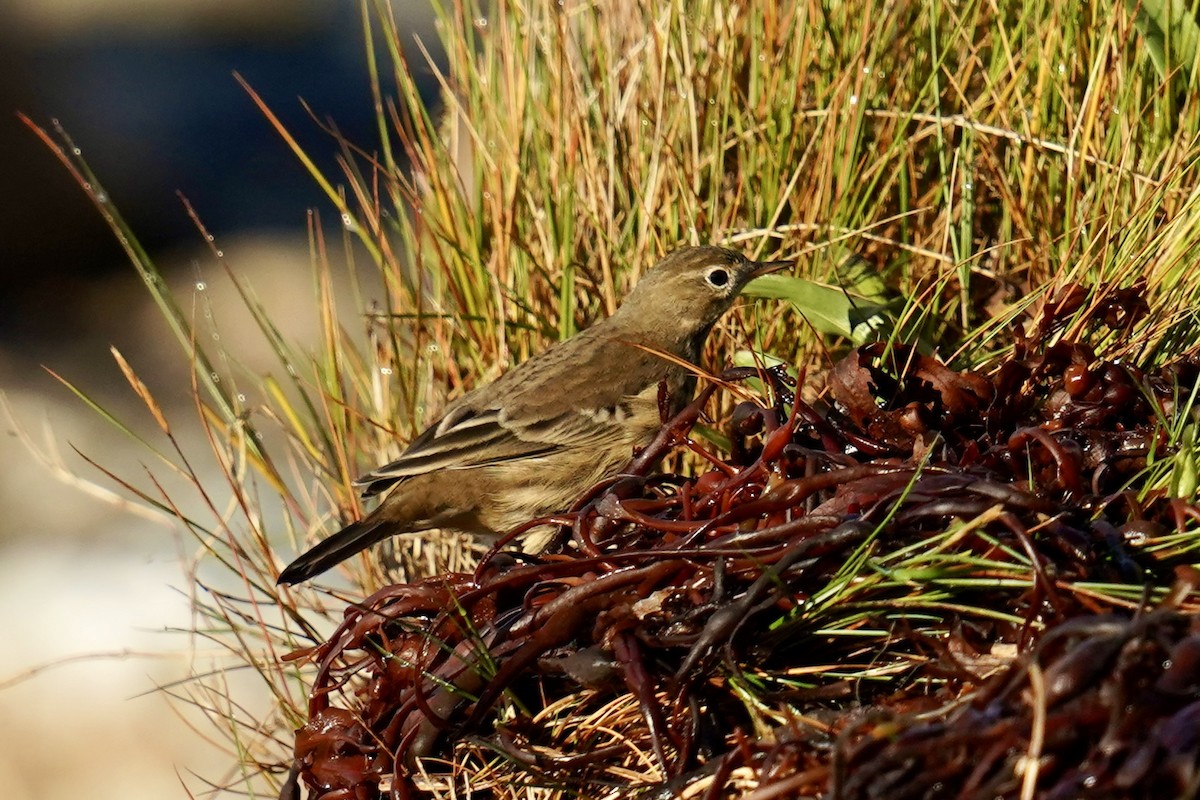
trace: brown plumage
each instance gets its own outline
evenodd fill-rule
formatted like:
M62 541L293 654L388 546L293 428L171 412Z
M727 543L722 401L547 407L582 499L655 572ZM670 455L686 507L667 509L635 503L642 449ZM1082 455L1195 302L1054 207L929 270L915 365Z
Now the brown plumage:
M658 384L665 380L676 408L689 401L695 382L687 369L648 350L663 352L689 363L697 362L709 331L753 277L788 266L793 262L753 262L736 251L715 247L687 247L673 252L643 276L614 315L559 343L449 405L442 418L414 439L399 459L360 478L365 498L392 489L375 510L302 554L279 575L279 584L294 584L315 576L363 549L390 536L436 528L465 531L481 537L495 537L532 518L566 509L585 490L629 461L634 447L647 444L659 427Z

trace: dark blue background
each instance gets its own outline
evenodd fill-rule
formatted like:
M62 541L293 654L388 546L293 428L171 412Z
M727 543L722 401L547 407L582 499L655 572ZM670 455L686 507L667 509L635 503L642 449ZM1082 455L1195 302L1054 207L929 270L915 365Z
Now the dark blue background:
M20 110L45 127L53 117L61 121L145 246L155 251L201 241L175 193L186 194L210 230L219 236L246 230L281 230L303 235L306 209L316 207L329 222L336 218L321 192L233 77L235 70L251 84L323 169L336 176L336 143L321 131L301 105L301 97L321 119L329 119L352 141L375 151L377 138L367 73L361 19L357 4L338 2L286 30L266 25L245 32L238 29L133 33L126 31L33 40L0 30L0 282L0 337L70 337L72 305L87 283L127 267L111 233L63 167L15 117ZM431 50L437 46L429 26L422 25L421 36ZM387 54L378 49L382 67L387 67ZM425 93L432 99L434 86L430 80ZM413 51L412 63L421 64L421 56Z

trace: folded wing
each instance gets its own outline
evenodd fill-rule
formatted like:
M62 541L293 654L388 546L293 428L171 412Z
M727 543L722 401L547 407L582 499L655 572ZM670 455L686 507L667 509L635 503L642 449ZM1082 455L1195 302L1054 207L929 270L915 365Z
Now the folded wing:
M398 459L361 477L354 484L363 488L363 497L375 496L403 479L428 472L447 469L458 470L477 468L519 459L546 457L564 449L601 443L614 433L604 414L587 411L571 410L553 417L513 420L501 409L461 409L450 415L418 436Z

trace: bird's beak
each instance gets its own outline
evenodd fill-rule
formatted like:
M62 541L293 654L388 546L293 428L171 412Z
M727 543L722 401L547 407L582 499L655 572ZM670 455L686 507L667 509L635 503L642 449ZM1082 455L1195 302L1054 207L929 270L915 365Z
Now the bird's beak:
M773 261L758 262L751 274L751 279L776 272L794 266L796 262L793 260L779 260Z

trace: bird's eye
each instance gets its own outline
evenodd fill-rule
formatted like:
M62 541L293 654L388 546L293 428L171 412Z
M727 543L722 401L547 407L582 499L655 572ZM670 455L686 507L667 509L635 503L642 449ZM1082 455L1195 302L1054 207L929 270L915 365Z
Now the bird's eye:
M727 270L721 267L717 267L709 271L706 276L706 280L713 288L722 288L728 285L730 281L730 276Z

